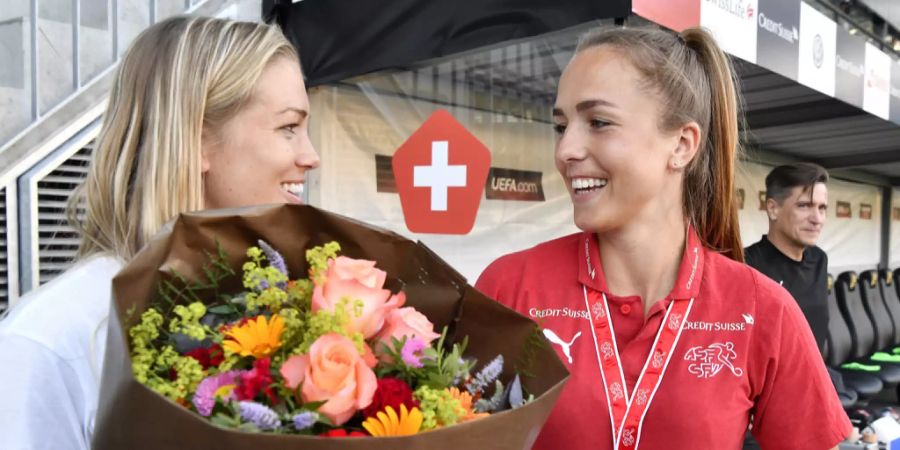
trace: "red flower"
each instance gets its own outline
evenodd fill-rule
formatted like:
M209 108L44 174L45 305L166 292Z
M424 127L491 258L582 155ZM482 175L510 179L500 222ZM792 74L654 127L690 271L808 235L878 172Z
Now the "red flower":
M219 344L213 344L209 349L209 362L210 366L215 367L219 366L224 360L224 352L222 348Z
M185 356L191 357L197 360L205 370L211 367L216 367L224 361L224 353L222 347L218 344L214 344L207 348L198 348L185 353Z
M272 389L273 379L271 373L271 363L270 358L264 358L255 361L253 368L240 374L238 386L235 389L235 395L240 401L248 400L252 401L260 392L264 393L269 399L272 405L276 403L276 396Z
M419 402L413 399L413 392L409 385L403 381L395 378L386 377L378 380L376 390L372 400L371 404L362 411L365 417L370 417L375 416L377 412L384 411L387 406L391 406L395 411L399 411L401 403L411 410L414 407L419 407Z
M323 433L319 434L319 436L332 438L339 437L367 437L366 434L359 431L351 431L348 433L345 429L337 428L338 429L333 429Z

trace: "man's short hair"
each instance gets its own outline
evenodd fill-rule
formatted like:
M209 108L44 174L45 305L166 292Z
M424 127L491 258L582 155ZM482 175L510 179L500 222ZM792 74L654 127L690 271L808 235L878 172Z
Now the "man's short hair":
M816 164L810 163L795 163L776 167L768 174L765 180L766 188L766 199L773 199L780 204L787 198L795 187L804 187L804 191L808 190L812 193L812 189L816 183L827 183L829 177L827 171L822 167Z

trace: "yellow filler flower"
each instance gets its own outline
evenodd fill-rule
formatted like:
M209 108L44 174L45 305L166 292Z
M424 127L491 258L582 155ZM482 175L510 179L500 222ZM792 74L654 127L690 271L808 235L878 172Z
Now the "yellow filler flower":
M419 408L413 407L409 412L405 405L401 403L399 418L392 406L387 406L385 411L381 411L376 414L377 417L370 417L364 421L362 425L371 435L376 437L397 436L412 435L418 433L423 421L423 416Z
M277 314L268 322L265 316L261 315L254 319L250 319L244 324L233 327L225 333L228 338L222 344L225 349L243 356L252 356L259 359L270 355L281 346L280 338L284 328L284 320Z

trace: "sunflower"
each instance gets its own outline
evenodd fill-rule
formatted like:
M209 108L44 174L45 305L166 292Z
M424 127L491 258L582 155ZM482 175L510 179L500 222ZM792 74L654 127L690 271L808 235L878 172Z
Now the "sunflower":
M392 406L387 406L385 411L379 412L376 415L365 420L362 425L371 435L376 437L389 436L400 436L417 434L423 422L423 416L420 410L415 406L409 411L404 404L401 404L399 418Z
M271 320L267 320L265 316L261 315L241 325L230 328L226 334L227 339L221 344L224 348L241 356L252 356L259 359L270 355L281 346L280 338L284 328L284 320L278 315L273 316Z

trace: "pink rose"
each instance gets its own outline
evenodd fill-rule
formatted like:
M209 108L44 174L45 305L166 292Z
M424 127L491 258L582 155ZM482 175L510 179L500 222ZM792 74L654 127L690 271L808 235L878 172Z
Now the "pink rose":
M384 272L374 268L374 262L341 257L329 261L329 269L324 282L315 286L312 298L312 312L322 310L333 312L343 299L349 299L345 307L351 319L346 328L349 333L360 332L367 340L380 331L387 313L405 304L405 294L401 293L392 296L389 290L382 289L385 277ZM354 306L356 300L363 302L360 312Z
M355 280L368 287L379 289L383 287L387 273L375 267L376 262L367 260L349 258L344 256L340 256L334 259L328 261L328 265L327 278L335 277L346 280Z
M319 407L318 412L329 418L336 426L346 422L358 411L368 406L371 402L377 387L377 379L352 340L335 332L319 337L312 345L308 354L291 356L279 369L288 388L295 389L302 384L300 395L304 402L326 402Z
M386 316L384 325L376 337L375 351L380 354L384 353L383 345L392 346L392 338L402 341L405 336L409 340L413 337L418 337L426 346L441 335L434 332L434 326L427 318L413 307L404 307L392 311Z

